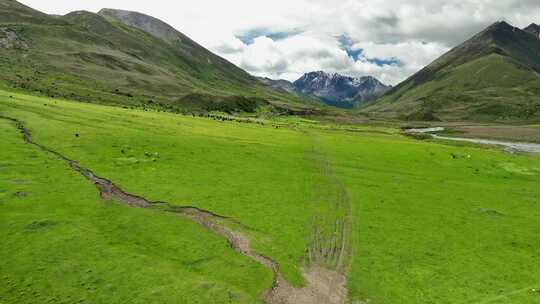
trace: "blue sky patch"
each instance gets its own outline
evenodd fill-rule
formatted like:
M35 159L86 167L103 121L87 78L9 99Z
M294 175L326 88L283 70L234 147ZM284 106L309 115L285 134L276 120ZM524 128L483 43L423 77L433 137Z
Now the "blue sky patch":
M254 28L256 29L251 29L234 36L241 40L244 44L249 45L253 44L255 39L261 37L266 37L274 41L284 40L289 37L295 36L302 33L303 31L297 29L285 31L273 31L269 29L263 28Z
M354 43L350 37L345 34L343 34L339 36L338 35L337 39L339 43L342 50L346 51L349 57L356 61L360 60L364 60L368 62L373 63L379 66L392 65L402 66L402 62L397 58L370 58L366 57L364 53L364 49L360 48L354 48Z
M367 61L371 63L373 63L379 66L391 65L402 66L402 62L397 58L393 57L395 58L379 59L381 58L366 58Z
M347 52L348 56L355 60L356 61L360 58L363 52L363 49L353 49L354 44L351 38L345 34L343 34L339 36L338 35L337 39L340 45L340 48Z

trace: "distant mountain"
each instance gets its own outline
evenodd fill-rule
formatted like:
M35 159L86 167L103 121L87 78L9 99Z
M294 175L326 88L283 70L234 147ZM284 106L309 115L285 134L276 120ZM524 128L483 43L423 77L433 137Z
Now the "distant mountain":
M322 71L315 72L307 73L293 83L285 80L273 80L266 78L261 79L262 82L273 87L290 93L294 92L304 96L316 98L326 104L343 108L352 108L368 101L375 99L383 94L391 88L383 84L374 77L369 76L357 78L345 76L335 73L330 74Z
M261 78L258 78L261 82L276 89L286 92L295 94L296 92L296 88L292 82L285 80L274 80L269 78L263 77L259 77Z
M524 31L529 32L527 33L533 34L536 38L540 40L540 26L534 23L532 23L532 24L525 28L524 27Z
M184 57L197 63L203 65L211 65L227 74L228 77L233 77L240 81L255 80L245 72L231 63L209 51L168 24L158 19L141 13L129 11L113 9L102 9L97 14L106 18L110 18L127 26L134 27L162 40L181 52Z
M302 101L296 96L264 86L256 78L224 59L212 53L172 27L157 19L140 13L108 9L101 10L99 14L83 11L72 12L64 16L51 16L32 9L13 0L0 0L0 84L49 95L91 102L127 105L150 105L182 111L189 110L244 110L251 111L263 104L275 103L281 106L291 103L296 106Z
M386 92L390 88L371 76L356 78L345 76L335 73L326 73L321 71L304 74L301 78L294 82L294 86L303 94L315 96L329 104L338 103L348 103L352 105L372 100Z
M497 22L459 46L450 51L411 77L392 89L375 103L361 110L385 117L413 120L431 120L505 122L540 121L540 51L539 28L535 23L523 30L504 22Z

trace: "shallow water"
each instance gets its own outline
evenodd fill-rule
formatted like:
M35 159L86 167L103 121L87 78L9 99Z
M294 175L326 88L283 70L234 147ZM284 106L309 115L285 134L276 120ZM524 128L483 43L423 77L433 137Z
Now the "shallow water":
M443 127L432 127L430 128L424 128L408 129L404 131L407 133L432 133L444 131L446 129Z
M540 153L540 144L535 143L519 142L514 142L497 140L493 140L476 138L464 138L456 137L440 136L432 133L440 132L446 129L442 127L434 127L432 128L409 129L404 132L411 133L428 133L432 134L434 138L448 140L466 142L476 143L478 144L495 145L504 147L504 150L508 152L517 152L536 153Z

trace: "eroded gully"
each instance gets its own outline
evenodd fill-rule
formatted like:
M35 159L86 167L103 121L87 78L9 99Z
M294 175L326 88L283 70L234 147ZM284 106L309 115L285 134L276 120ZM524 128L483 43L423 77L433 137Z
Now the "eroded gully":
M207 229L225 238L232 249L241 254L248 257L271 270L274 277L272 287L263 293L262 297L268 304L306 304L310 303L325 304L340 304L345 303L347 295L345 276L339 272L322 267L310 267L303 272L306 280L306 288L295 288L285 280L279 270L278 264L271 259L252 250L249 238L241 232L232 229L225 223L242 225L233 219L219 215L209 211L190 206L179 206L164 202L152 202L143 197L127 193L111 181L95 174L89 169L82 167L77 161L70 159L62 154L32 140L31 134L22 121L10 117L0 116L0 119L11 121L22 134L24 142L32 145L43 151L54 155L68 164L71 169L81 174L84 178L93 183L99 191L101 197L105 200L112 200L131 207L158 210L183 215L198 223Z

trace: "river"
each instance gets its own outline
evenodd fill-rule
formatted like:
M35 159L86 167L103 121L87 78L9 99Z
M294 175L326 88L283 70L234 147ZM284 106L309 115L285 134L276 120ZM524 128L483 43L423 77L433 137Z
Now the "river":
M430 128L426 128L410 129L404 131L407 133L422 133L431 134L434 138L439 139L455 141L468 142L480 144L490 145L494 145L503 147L506 152L512 152L540 153L540 144L535 143L519 142L504 141L500 140L495 140L475 138L463 138L457 137L441 136L434 133L445 131L445 127L432 127Z

